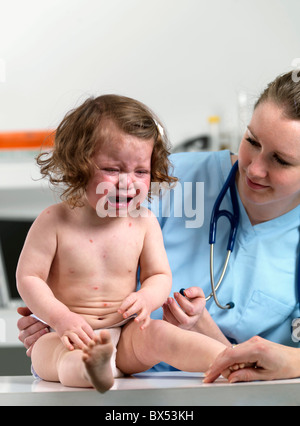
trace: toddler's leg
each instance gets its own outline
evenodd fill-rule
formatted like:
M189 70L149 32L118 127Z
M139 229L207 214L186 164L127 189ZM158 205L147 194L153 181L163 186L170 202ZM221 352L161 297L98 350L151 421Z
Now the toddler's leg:
M57 333L52 332L41 337L34 345L32 353L32 360L33 368L40 378L47 381L61 382L64 386L79 387L92 387L92 386L85 376L86 373L82 359L82 351L80 350L68 351L62 343Z
M34 369L39 376L44 380L61 382L63 385L71 387L91 387L95 386L99 391L103 392L109 389L113 385L113 380L110 365L106 360L110 358L113 348L110 339L110 334L104 342L97 338L84 353L82 350L67 351L57 333L50 333L43 336L35 343L32 353L32 361ZM100 357L99 353L103 349L104 356ZM98 368L98 374L94 371ZM99 366L102 362L102 368Z
M185 371L205 372L216 357L220 353L226 348L223 344L207 336L194 332L181 329L165 321L159 320L152 320L146 329L140 330L139 325L133 321L124 327L118 346L117 357L117 366L126 374L131 374L143 371L162 361L167 363L180 370Z

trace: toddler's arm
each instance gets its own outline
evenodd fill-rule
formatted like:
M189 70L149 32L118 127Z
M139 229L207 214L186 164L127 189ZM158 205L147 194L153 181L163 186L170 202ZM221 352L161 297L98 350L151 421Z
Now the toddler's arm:
M141 328L145 328L149 324L151 312L163 305L171 291L172 285L172 276L166 253L164 246L161 229L155 216L152 213L147 219L147 231L145 236L143 249L140 258L140 275L141 289L137 292L130 294L123 302L119 310L120 313L126 318L134 314L138 314L135 321L142 324Z
M55 209L49 208L38 217L32 226L29 232L19 259L16 276L18 290L22 298L28 307L36 316L40 318L57 331L66 347L71 350L74 348L73 343L77 346L82 347L93 338L94 334L92 329L82 317L72 312L62 303L56 298L46 282L56 252L57 246L56 227L57 223Z

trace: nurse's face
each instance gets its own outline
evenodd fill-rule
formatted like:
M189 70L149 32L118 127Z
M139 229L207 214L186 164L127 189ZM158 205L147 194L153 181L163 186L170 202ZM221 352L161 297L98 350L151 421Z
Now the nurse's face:
M283 114L283 110L271 102L264 102L255 109L253 116L241 143L239 151L239 168L238 189L245 208L254 214L254 210L262 207L273 217L266 217L265 220L284 214L300 204L300 121L287 119Z

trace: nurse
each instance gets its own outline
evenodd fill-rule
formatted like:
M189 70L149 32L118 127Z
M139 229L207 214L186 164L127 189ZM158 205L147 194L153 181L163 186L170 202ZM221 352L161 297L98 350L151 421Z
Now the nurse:
M300 323L299 296L297 286L297 269L299 253L300 197L300 84L293 81L293 72L279 77L266 88L255 105L254 112L241 143L238 155L239 167L236 179L240 211L240 222L235 245L224 280L218 292L219 299L223 305L233 300L235 308L225 311L218 308L212 299L204 306L202 288L206 296L210 293L209 276L209 249L208 244L209 222L213 205L237 157L225 151L207 154L180 154L172 158L179 181L205 182L204 215L203 227L196 229L186 229L183 221L173 218L162 220L162 227L173 276L176 303L172 298L164 309L166 319L182 327L200 331L212 335L222 341L227 340L235 344L246 342L233 349L226 350L208 372L207 381L212 381L226 368L235 363L253 362L260 368L241 370L233 373L229 381L284 378L300 376L300 354L297 330L292 331L292 322L297 328ZM228 221L218 225L217 245L215 249L215 273L218 278L225 259L228 234ZM180 286L193 287L185 292L187 299L177 293ZM232 211L229 193L222 207Z
M226 368L233 364L256 363L257 368L234 371L228 380L252 380L254 370L260 373L259 379L300 377L300 354L297 333L292 333L291 326L295 319L300 318L299 299L296 282L299 245L300 205L300 84L293 81L293 72L279 77L267 87L255 105L253 116L247 128L239 149L238 157L228 151L204 153L183 153L173 155L174 175L178 177L180 183L170 199L162 198L159 217L173 277L174 298L169 298L163 310L155 312L155 318L161 317L183 328L199 331L226 343L228 347L211 368L206 381L212 381ZM235 245L224 280L218 292L218 298L223 305L231 301L236 305L230 310L220 310L211 298L205 305L204 295L210 294L208 237L211 212L215 201L237 157L239 164L236 182L240 212L240 221ZM219 223L214 256L215 276L219 277L225 258L229 227L227 220ZM39 335L46 332L43 326L27 316L19 320L20 338L28 349ZM221 208L232 210L230 197L227 193ZM187 288L183 297L178 291L183 287ZM158 370L171 368L160 364ZM231 350L231 344L239 344L235 349ZM29 315L23 308L19 313Z

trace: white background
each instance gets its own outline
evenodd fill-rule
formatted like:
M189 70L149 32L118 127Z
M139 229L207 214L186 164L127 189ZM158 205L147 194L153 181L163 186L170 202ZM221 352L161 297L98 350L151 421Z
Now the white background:
M0 131L53 128L60 122L66 112L83 101L87 96L108 93L117 93L137 98L152 108L160 117L167 128L173 145L208 131L207 117L211 115L220 114L222 129L234 135L238 125L237 99L239 92L246 91L250 105L267 83L277 75L291 69L292 60L300 56L300 0L25 0L0 0L0 54L2 78L0 82Z

